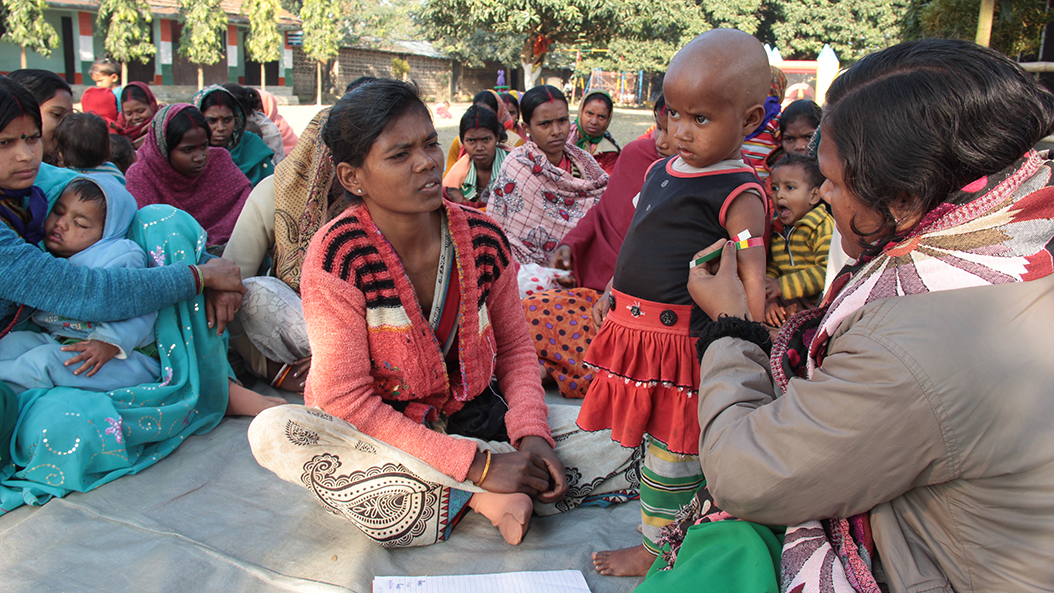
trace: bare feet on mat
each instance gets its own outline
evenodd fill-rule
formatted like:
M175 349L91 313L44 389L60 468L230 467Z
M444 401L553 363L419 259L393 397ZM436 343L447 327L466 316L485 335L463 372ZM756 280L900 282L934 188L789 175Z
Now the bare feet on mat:
M250 390L231 382L229 386L229 400L226 415L231 416L255 416L264 410L273 407L286 404L286 400L279 397L266 396Z
M622 549L594 552L592 556L594 567L600 574L608 576L645 576L657 557L652 554L642 545Z
M505 494L488 492L474 494L469 502L469 506L477 512L488 518L499 530L506 542L511 545L516 545L521 542L528 528L530 518L533 511L533 505L530 497L522 493Z

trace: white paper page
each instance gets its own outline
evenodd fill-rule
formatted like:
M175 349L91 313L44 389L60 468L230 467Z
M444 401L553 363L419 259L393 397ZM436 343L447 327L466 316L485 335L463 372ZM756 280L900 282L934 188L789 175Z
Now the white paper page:
M591 593L581 572L576 570L563 570L561 571L531 571L475 575L398 577L392 576L376 576L373 582L373 593L575 593Z

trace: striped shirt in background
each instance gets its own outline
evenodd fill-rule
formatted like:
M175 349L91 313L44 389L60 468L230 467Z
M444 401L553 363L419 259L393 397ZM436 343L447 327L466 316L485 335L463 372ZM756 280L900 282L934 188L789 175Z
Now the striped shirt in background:
M766 159L779 145L779 118L773 116L765 126L764 130L754 137L744 141L741 148L743 160L754 168L760 180L765 183L771 173Z
M830 244L834 226L833 219L827 212L823 205L818 205L788 229L778 220L774 221L767 277L778 279L783 299L808 298L818 296L823 290Z

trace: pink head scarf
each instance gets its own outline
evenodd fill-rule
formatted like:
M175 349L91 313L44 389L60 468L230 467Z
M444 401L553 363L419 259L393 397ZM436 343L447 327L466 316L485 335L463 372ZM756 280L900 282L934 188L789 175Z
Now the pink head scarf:
M263 113L280 129L285 155L290 155L298 140L297 136L293 129L290 125L278 111L278 104L274 95L264 90L259 90L259 93L263 107Z
M155 114L146 140L137 153L138 159L128 170L126 175L127 187L141 207L151 204L169 204L190 213L208 233L208 246L219 245L227 242L251 189L249 181L232 160L225 148L210 147L206 167L202 174L194 179L176 171L169 162L169 149L165 143L165 133L174 116L186 109L197 109L188 104L180 103L164 107Z

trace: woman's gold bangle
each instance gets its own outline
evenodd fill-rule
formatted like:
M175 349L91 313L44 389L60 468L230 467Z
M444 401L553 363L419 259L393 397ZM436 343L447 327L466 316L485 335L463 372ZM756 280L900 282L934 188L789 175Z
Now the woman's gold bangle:
M490 466L492 458L492 454L490 450L486 450L486 459L485 466L478 480L474 484L475 486L480 487L484 481L489 471Z

